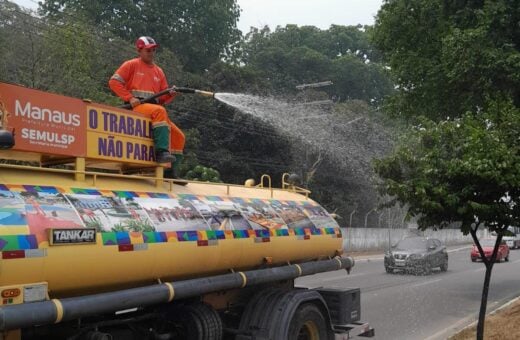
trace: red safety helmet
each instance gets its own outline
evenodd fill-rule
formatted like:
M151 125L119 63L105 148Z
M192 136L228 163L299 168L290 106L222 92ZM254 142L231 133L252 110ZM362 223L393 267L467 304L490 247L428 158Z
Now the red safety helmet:
M154 39L148 36L143 36L139 38L138 38L136 42L136 45L137 49L148 48L154 48L159 46L160 45L156 43Z

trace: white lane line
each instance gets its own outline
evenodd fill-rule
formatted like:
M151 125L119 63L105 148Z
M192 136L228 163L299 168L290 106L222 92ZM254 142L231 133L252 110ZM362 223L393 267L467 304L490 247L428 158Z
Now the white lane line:
M426 285L437 282L441 281L443 279L438 279L434 280L423 282L409 286L412 287L417 287Z
M448 327L424 339L425 340L432 340L445 339L450 338L446 335L455 334L456 334L457 330L464 326L464 325L472 322L475 318L474 316L470 316L461 319Z
M475 320L476 316L470 316L461 319L453 324L440 331L425 339L426 340L433 340L444 339L448 338L452 335L458 334L466 329L470 328L476 325L478 320ZM490 312L486 313L486 315L490 315L494 314L503 309L508 307L520 299L520 295L519 297L514 298L508 302L494 309ZM492 303L495 305L499 303L499 300Z
M369 273L357 273L355 274L345 274L344 276L340 276L325 278L321 279L320 282L324 282L333 281L339 280L348 279L352 277L362 276L367 274Z
M478 272L483 271L486 269L484 268L480 268L472 270L474 272Z
M469 249L473 246L466 246L462 247L454 249L448 250L448 254L449 253L455 252L467 249Z
M345 278L354 277L361 276L369 274L369 272L363 272L361 273L350 274Z

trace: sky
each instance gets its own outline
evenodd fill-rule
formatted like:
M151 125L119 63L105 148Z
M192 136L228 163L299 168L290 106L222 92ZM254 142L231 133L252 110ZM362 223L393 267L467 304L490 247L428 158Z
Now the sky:
M267 25L273 30L279 25L283 27L288 24L295 24L299 26L310 25L315 26L321 29L328 29L331 24L344 25L370 25L374 23L374 17L382 4L383 0L237 0L240 7L242 9L239 22L238 27L244 34L248 32L251 26L259 28ZM21 6L36 9L38 0L10 0Z
M272 30L278 25L284 26L287 24L297 24L298 26L309 25L315 26L321 29L328 29L331 24L344 25L372 25L375 17L384 0L238 0L238 3L242 10L238 27L244 33L249 32L250 26L257 27L262 27L267 24Z

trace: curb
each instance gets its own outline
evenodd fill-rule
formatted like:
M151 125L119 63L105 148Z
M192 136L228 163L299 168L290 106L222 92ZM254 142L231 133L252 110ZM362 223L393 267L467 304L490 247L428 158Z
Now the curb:
M457 330L457 326L454 327L455 332L447 337L446 339L451 339L458 334L474 326L478 323L478 315L475 315L462 319L452 325L456 325L460 323L471 322L462 328L458 329ZM486 318L497 313L498 312L508 307L516 302L520 299L520 294L512 299L502 304L486 314ZM424 340L436 339L435 335ZM445 333L453 326L449 326L447 330L442 332Z

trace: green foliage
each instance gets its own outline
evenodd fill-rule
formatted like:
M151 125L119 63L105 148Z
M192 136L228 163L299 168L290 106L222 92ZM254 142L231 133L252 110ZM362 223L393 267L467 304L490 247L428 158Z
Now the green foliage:
M358 99L376 103L392 91L386 72L377 63L377 54L368 42L368 36L360 26L340 26L334 25L328 30L323 30L310 26L299 27L295 25L288 25L284 28L279 27L272 33L267 26L262 29L252 29L246 36L243 59L246 65L260 71L264 78L269 80L270 91L294 94L296 85L311 83L332 79L334 86L326 90L338 100Z
M181 0L173 2L165 0L131 1L116 1L64 0L46 0L41 3L40 12L46 16L60 20L75 17L85 19L95 27L104 27L109 31L129 42L134 42L139 36L146 35L154 37L161 45L176 53L181 59L187 70L200 72L225 56L232 57L240 40L240 32L236 27L239 15L239 8L235 0L203 1Z
M372 34L373 41L391 68L400 93L388 102L388 108L396 115L401 115L410 118L421 114L435 120L457 117L468 111L474 111L486 104L486 98L491 98L506 94L511 96L515 105L520 105L520 31L517 24L520 13L518 2L509 0L448 2L440 0L421 0L417 1L398 0L385 2L378 14Z
M437 227L444 228L449 222L462 222L462 231L467 234L472 224L483 224L491 230L501 230L510 225L520 225L520 145L518 133L520 127L520 110L509 101L498 100L490 102L489 106L477 114L468 113L456 119L436 123L426 120L405 135L398 149L390 157L376 162L376 172L383 178L382 190L401 202L409 204L411 215L419 217L418 221L420 228Z

